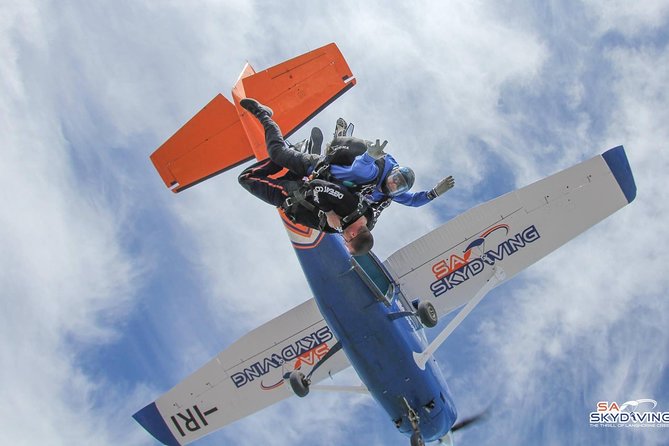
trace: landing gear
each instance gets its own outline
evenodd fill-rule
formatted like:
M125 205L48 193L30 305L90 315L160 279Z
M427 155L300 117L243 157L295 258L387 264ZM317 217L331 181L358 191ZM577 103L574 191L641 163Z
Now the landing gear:
M414 432L410 438L411 444L411 446L425 446L425 442L422 436L419 432Z
M299 370L294 370L289 373L285 373L283 376L284 379L288 379L293 392L299 397L305 397L309 392L309 388L311 384L311 378L314 373L323 364L340 350L343 348L341 342L337 341L319 361L314 366L308 374L306 375Z
M422 324L427 328L431 328L437 325L438 321L438 315L436 310L434 306L431 302L427 301L421 301L418 306L417 310L417 314Z
M425 442L420 432L419 423L420 419L417 413L409 404L405 397L403 398L405 405L407 409L407 417L411 425L413 432L410 438L411 446L425 446Z
M309 392L310 380L307 379L303 373L297 370L295 370L290 373L289 379L291 387L294 393L299 397L305 397Z

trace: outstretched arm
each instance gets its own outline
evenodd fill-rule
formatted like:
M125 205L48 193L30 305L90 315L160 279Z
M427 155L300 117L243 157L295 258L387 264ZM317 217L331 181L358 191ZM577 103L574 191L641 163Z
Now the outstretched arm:
M401 204L407 206L415 207L419 207L424 205L430 202L432 200L428 196L429 191L422 191L418 192L406 192L398 195L392 198L393 201Z
M454 180L452 176L450 176L439 181L435 186L435 187L428 191L414 192L407 192L393 197L393 201L394 201L407 206L418 207L422 206L426 204L445 193L453 187L454 187Z
M437 183L433 189L428 192L428 197L431 201L437 197L442 195L452 188L453 188L455 183L453 176L448 176Z

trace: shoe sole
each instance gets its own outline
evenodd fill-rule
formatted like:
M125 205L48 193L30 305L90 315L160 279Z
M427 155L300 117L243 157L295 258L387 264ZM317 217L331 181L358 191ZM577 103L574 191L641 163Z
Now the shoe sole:
M309 153L317 155L321 155L321 148L323 140L323 133L318 127L314 127L311 131L310 139L312 143L309 149Z

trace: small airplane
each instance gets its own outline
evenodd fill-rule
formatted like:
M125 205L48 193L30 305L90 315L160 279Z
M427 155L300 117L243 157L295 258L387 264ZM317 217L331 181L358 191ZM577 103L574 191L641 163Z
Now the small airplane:
M160 442L172 446L188 444L220 428L290 396L306 397L312 388L367 393L377 401L399 432L409 437L412 446L434 441L452 445L452 432L473 422L476 417L458 421L455 404L434 353L487 293L598 222L635 200L636 186L623 146L619 146L553 175L471 209L395 252L383 262L372 253L351 257L338 234L328 234L294 224L279 212L314 297L246 334L162 396L134 414L134 418ZM150 156L165 184L176 193L250 160L267 158L263 132L258 122L238 104L242 98L253 97L270 106L281 129L288 136L354 85L357 81L334 42L257 73L247 63L232 91L233 103L219 94ZM352 365L363 386L325 386L317 384ZM424 330L437 326L438 318L461 307L456 316L429 343Z

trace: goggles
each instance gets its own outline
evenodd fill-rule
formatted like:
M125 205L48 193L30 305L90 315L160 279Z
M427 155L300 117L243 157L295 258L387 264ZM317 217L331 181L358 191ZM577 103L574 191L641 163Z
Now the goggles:
M397 166L390 172L385 181L385 185L389 196L393 197L401 194L407 191L411 188L413 181L409 185L409 180L412 179L413 173L410 168Z

